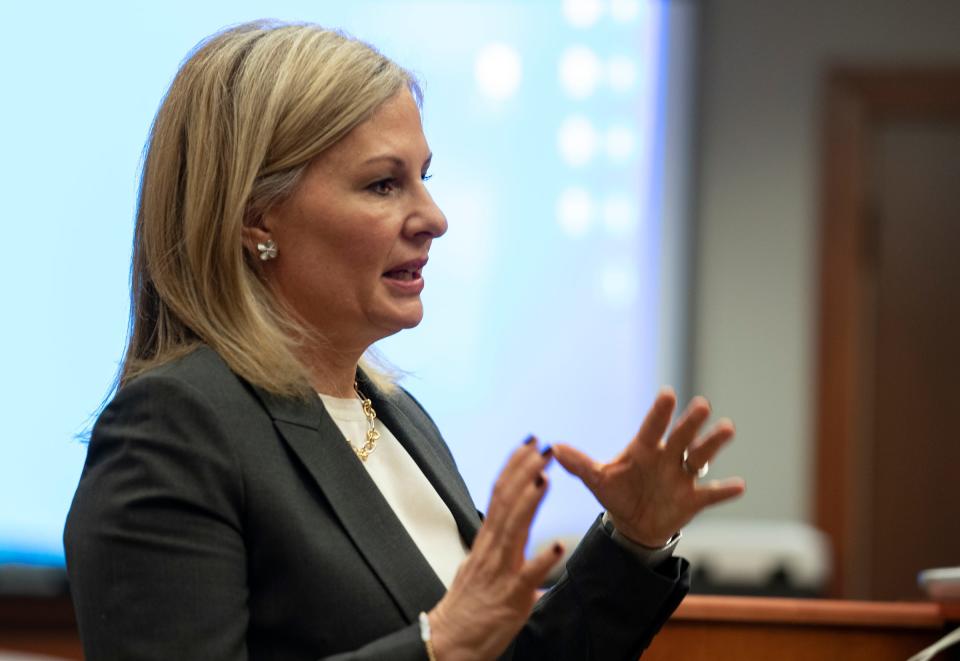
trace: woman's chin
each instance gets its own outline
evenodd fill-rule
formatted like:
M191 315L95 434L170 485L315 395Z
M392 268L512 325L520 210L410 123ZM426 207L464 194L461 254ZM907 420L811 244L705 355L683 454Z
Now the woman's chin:
M420 324L423 318L423 313L422 308L419 313L415 315L411 315L404 319L401 323L397 330L401 330L410 329L414 328Z
M414 328L420 324L423 318L423 307L418 301L416 305L410 305L408 309L398 310L396 314L386 315L380 319L377 325L381 328L387 331L387 335L392 335L403 330Z

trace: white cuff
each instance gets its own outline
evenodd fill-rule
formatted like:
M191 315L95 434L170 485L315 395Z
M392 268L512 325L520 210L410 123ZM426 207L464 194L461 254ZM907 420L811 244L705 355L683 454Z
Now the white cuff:
M647 568L654 568L666 559L672 556L675 548L682 535L679 531L672 536L663 547L653 548L634 542L623 535L617 530L607 512L603 512L602 523L604 529L614 541L637 557Z

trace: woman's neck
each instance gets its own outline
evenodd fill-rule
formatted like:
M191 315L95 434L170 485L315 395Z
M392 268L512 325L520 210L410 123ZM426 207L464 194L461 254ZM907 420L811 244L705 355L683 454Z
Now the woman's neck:
M323 394L341 398L348 398L356 396L354 387L359 361L363 354L362 350L347 351L334 350L328 346L322 349L318 348L311 352L305 361L310 375L311 384L316 391Z

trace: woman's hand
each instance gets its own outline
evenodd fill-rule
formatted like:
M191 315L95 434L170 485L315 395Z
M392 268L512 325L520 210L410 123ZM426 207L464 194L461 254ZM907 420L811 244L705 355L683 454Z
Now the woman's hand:
M510 457L495 485L486 518L476 537L471 551L460 568L449 590L429 614L434 648L437 658L446 661L493 659L503 652L528 618L537 597L536 592L553 566L560 560L563 550L559 544L529 560L525 560L524 551L532 519L546 492L547 481L543 471L551 457L550 451L542 455L532 437Z
M724 418L699 438L698 432L710 414L710 406L702 396L693 399L664 441L676 404L676 398L672 390L665 389L660 392L635 437L619 455L609 463L598 462L570 446L558 444L554 448L556 459L567 471L581 479L603 506L620 534L637 543L654 548L662 546L703 508L741 495L746 485L740 477L698 484L695 473L715 456L719 449L734 436L734 426ZM684 451L689 455L684 466Z

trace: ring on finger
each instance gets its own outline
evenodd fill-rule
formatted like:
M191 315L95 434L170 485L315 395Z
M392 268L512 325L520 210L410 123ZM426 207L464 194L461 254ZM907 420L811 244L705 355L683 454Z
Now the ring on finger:
M684 450L681 466L686 473L699 479L705 478L709 471L709 462L705 462L702 466L697 469L695 469L687 463L688 455L687 450Z

